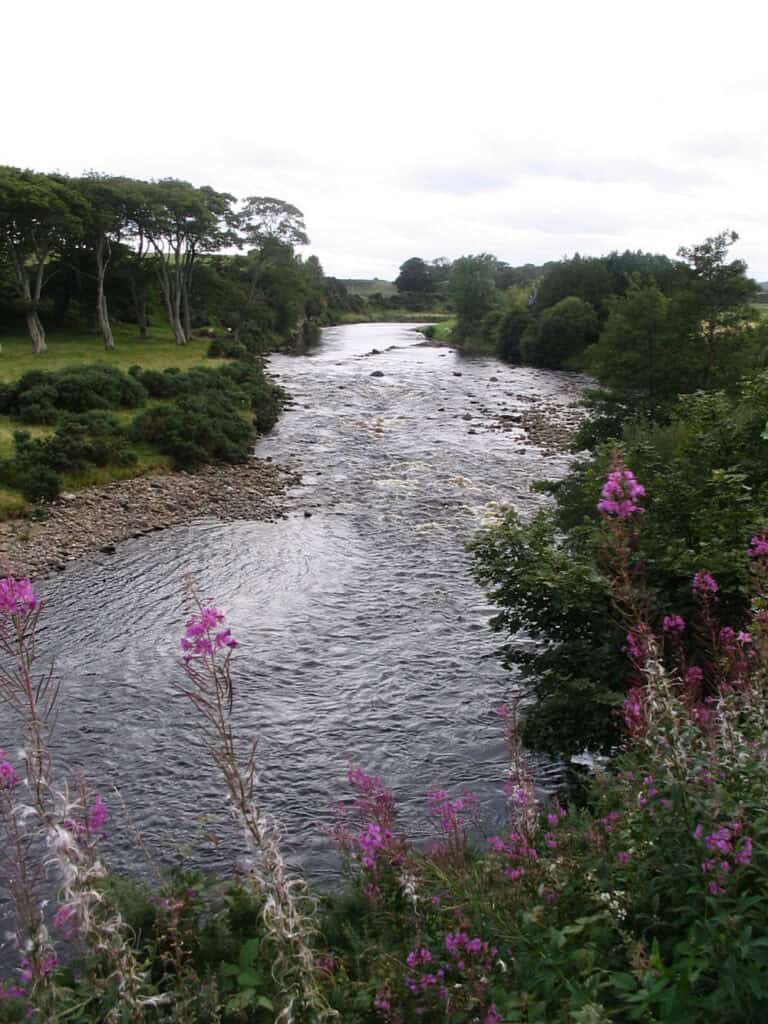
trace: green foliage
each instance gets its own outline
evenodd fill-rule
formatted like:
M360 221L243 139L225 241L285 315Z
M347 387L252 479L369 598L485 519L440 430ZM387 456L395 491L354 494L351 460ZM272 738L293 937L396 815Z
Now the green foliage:
M537 322L526 330L520 341L521 353L525 361L535 366L551 369L575 368L584 349L597 338L598 319L595 311L589 303L577 297L572 296L563 299L551 307L546 309Z
M26 374L15 384L5 386L0 395L0 411L15 416L25 423L54 424L66 413L79 413L99 409L135 408L143 405L147 397L147 391L135 377L107 364L92 364L80 366L73 366L57 372L35 370Z
M197 396L185 396L170 404L148 410L134 420L133 431L136 439L152 443L163 453L172 456L174 468L192 470L212 461L235 463L247 461L252 441L252 431L237 409L230 406L223 408L210 393Z
M496 332L496 351L499 357L505 361L514 364L521 362L522 357L521 342L523 336L532 323L532 314L526 306L514 305L501 315Z
M20 431L14 434L15 457L0 464L0 476L4 483L17 489L30 501L50 501L56 498L61 488L61 474L78 472L90 466L129 465L137 459L131 448L128 435L122 424L114 417L101 411L92 411L87 413L64 415L54 435L41 439L33 439L28 433Z
M430 268L424 260L416 256L407 260L400 266L398 276L394 282L398 292L430 293L434 290L433 279Z
M586 258L576 254L572 259L553 264L548 270L537 287L535 305L536 311L539 315L569 297L577 297L601 314L605 300L617 291L617 281L610 271L604 259L594 258Z
M619 726L614 710L626 685L626 660L621 650L628 623L613 614L601 569L604 556L596 500L608 470L614 446L648 490L636 554L643 559L655 623L664 610L687 616L692 610L691 579L703 567L714 574L720 587L721 608L736 623L746 615L747 569L743 555L750 536L763 526L768 505L768 462L762 433L768 401L768 377L764 372L745 383L736 400L723 393L698 393L681 399L667 425L650 426L643 421L627 426L620 441L598 447L593 458L578 463L563 481L548 486L557 506L524 523L511 511L499 525L483 532L472 546L477 577L500 609L493 626L510 638L506 662L520 664L537 699L525 721L525 739L533 746L561 755L574 754L585 748L609 750L616 744ZM533 651L518 642L526 636L538 642Z
M463 340L473 341L480 339L482 322L498 301L498 294L495 283L496 258L488 253L477 256L464 256L454 262L451 269L450 294L457 317L457 334Z

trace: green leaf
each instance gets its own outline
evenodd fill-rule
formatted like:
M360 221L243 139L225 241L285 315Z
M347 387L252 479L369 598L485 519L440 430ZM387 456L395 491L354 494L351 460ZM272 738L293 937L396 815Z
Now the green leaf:
M248 968L238 973L238 984L244 988L246 987L255 988L261 985L263 980L262 975L257 971L252 968Z
M238 993L230 998L227 1003L227 1011L234 1013L245 1009L253 1004L255 1000L255 991L252 989L247 989Z
M251 938L244 943L240 950L238 959L241 968L251 967L259 952L260 943L258 938Z

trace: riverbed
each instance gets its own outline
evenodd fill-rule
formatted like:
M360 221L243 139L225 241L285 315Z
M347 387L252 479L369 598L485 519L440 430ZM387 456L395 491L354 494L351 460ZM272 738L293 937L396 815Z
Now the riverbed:
M562 476L569 457L525 430L525 422L557 420L580 395L586 380L575 375L508 366L492 358L466 358L450 348L430 345L407 324L367 324L327 329L311 354L271 356L270 369L295 399L270 436L260 440L255 453L302 475L281 501L287 517L271 522L199 520L118 544L114 553L80 559L41 584L47 600L41 646L63 682L56 742L57 764L85 772L112 809L109 852L115 866L144 872L146 854L136 836L160 863L182 859L207 867L225 868L240 855L239 841L222 810L222 788L201 747L191 710L173 690L190 579L223 610L239 644L235 655L236 725L244 740L258 739L263 805L279 820L291 859L318 882L332 881L338 866L322 829L332 821L332 804L347 795L346 770L354 762L385 778L395 791L404 823L424 834L426 792L433 787L476 792L488 828L501 815L505 752L495 708L518 683L494 655L501 640L487 628L493 610L469 574L465 542L507 502L528 515L545 499L530 490L534 480ZM558 768L540 759L535 766L541 786L553 784ZM3 725L1 746L12 751L18 744Z

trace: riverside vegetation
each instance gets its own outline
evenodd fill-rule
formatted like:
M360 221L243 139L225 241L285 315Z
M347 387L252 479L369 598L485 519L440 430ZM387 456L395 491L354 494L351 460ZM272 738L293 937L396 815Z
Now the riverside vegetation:
M0 429L0 516L23 514L26 504L53 500L60 490L176 468L194 469L207 462L243 462L254 431L263 432L273 426L284 396L263 374L262 356L274 348L302 349L316 338L321 326L347 320L413 318L414 303L403 300L387 306L352 293L343 282L325 275L316 256L304 258L295 251L309 242L302 212L282 199L253 195L239 202L232 195L171 178L148 182L92 172L79 178L0 166ZM101 357L96 356L97 337L104 343Z
M0 812L6 885L15 916L19 962L1 988L0 1019L62 1021L400 1021L460 1022L759 1021L768 1007L768 880L767 603L768 536L757 532L742 552L750 598L745 620L727 620L720 584L706 567L692 575L690 615L656 614L637 544L654 497L616 456L595 505L600 524L602 574L616 618L624 624L627 689L621 707L622 737L609 765L590 780L581 803L535 793L512 704L496 708L509 748L506 828L480 840L471 793L430 792L424 806L435 836L427 845L413 842L399 827L395 794L356 765L350 768L351 799L342 805L328 840L337 844L348 879L342 891L318 899L287 869L259 787L255 748L241 745L229 718L237 698L235 640L216 607L198 604L181 636L178 692L196 708L200 734L234 826L242 831L249 867L232 879L211 879L180 867L150 884L111 875L99 850L110 809L84 778L63 780L47 745L57 701L67 698L34 646L44 611L28 580L0 582L1 694L14 714L22 751L0 761Z
M590 314L574 282L603 272L589 260L563 264L568 318L591 328L581 335L600 384L577 445L583 454L566 480L551 486L553 507L524 523L511 510L473 542L475 571L497 604L508 662L518 661L518 634L534 638L522 665L532 700L501 702L496 713L509 748L505 827L485 836L471 793L425 793L425 814L434 834L431 843L415 842L399 826L395 794L357 765L349 767L350 794L328 839L338 847L346 883L337 893L315 895L286 868L253 751L234 734L230 715L238 698L236 644L218 608L194 604L182 634L177 692L196 709L202 743L221 787L224 812L242 834L249 867L228 878L211 878L184 866L142 882L111 873L100 848L112 811L85 778L63 779L49 746L56 705L68 695L35 643L45 612L28 579L0 581L0 692L13 722L14 746L0 760L3 878L13 915L17 958L2 983L0 1021L208 1021L483 1022L758 1022L768 1013L768 739L766 735L768 628L765 446L768 397L764 331L749 304L756 293L741 263L727 260L731 232L682 252L666 283L641 268ZM20 449L54 454L62 415L106 417L89 436L87 421L74 431L83 447L122 443L110 416L144 423L146 442L175 433L166 406L233 389L241 412L263 380L257 355L180 372L87 370L115 405L72 413L66 406L81 390L65 366L2 392L14 417L38 416ZM525 757L531 746L567 757L585 750L605 752L605 761L576 794L536 792ZM527 308L529 338L557 338L543 312ZM196 456L195 407L179 440L183 457ZM477 266L461 266L457 280L475 281ZM237 446L235 427L221 444Z

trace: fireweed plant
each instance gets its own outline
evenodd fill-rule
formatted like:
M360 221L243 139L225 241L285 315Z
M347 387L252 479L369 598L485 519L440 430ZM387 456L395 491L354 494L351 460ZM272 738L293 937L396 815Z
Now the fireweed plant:
M224 916L183 877L121 917L121 886L99 878L98 843L108 810L83 783L72 797L55 787L46 743L56 694L49 675L33 683L34 631L41 608L27 580L0 582L4 644L3 695L18 714L25 745L18 759L0 758L0 810L5 832L5 882L16 911L21 966L0 988L0 1020L98 1021L323 1021L335 1015L348 1024L493 1024L521 1021L561 1024L760 1022L768 1018L768 679L768 536L762 531L744 539L752 593L749 621L721 622L718 581L705 565L690 580L694 611L655 613L638 553L645 506L654 499L616 457L599 497L602 536L601 565L623 633L626 667L622 749L590 780L586 802L577 806L536 789L522 743L517 705L496 708L508 745L509 768L503 781L507 823L479 842L473 794L434 789L425 796L424 813L435 835L429 843L411 841L400 822L395 794L357 765L348 770L352 796L338 807L332 833L347 879L343 888L315 903L285 868L274 825L262 809L254 751L242 755L231 726L233 638L216 607L199 605L185 627L180 693L195 707L206 747L224 782L230 813L245 835L252 866L245 879L221 880L230 910ZM40 903L46 868L54 866L59 889L55 926Z

